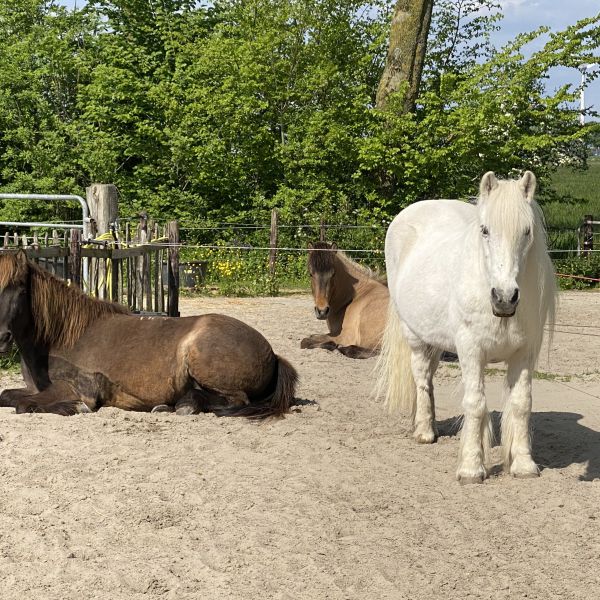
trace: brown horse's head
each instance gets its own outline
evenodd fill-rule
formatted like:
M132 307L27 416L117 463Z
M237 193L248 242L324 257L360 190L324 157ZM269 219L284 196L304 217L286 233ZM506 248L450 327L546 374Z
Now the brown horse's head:
M10 349L13 339L12 329L22 316L24 306L27 302L25 295L25 290L27 282L28 268L27 258L24 252L20 251L16 253L1 253L0 258L0 353L5 353Z
M330 308L330 301L333 288L333 282L335 271L335 256L337 249L336 243L329 244L325 242L316 242L313 244L309 242L308 263L308 269L311 279L311 284L313 296L315 304L315 314L318 319L322 320L327 318Z
M25 339L48 346L63 347L72 347L90 323L104 315L128 312L126 307L85 296L78 288L69 285L28 260L24 251L0 253L0 352L6 352L15 338L17 345Z

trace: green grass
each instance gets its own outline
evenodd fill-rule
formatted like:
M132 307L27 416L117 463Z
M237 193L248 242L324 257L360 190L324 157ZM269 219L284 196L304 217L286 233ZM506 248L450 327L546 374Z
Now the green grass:
M572 377L571 375L566 375L539 371L535 370L533 373L533 379L540 380L560 381L567 382L571 381ZM506 368L485 367L484 371L487 376L502 376L506 375ZM460 369L459 365L455 363L445 363L446 366L452 369ZM588 374L595 373L592 372Z
M20 371L20 357L18 352L14 346L10 351L4 354L0 354L0 371L7 373L16 373Z
M584 171L577 171L564 167L559 169L552 178L551 191L546 196L553 199L543 203L543 208L548 228L564 228L575 229L582 223L584 215L591 214L595 220L600 220L600 157L589 158L589 168Z

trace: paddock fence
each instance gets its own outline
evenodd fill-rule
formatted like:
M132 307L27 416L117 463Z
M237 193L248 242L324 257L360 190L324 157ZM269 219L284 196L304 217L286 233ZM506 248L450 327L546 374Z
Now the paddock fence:
M179 315L179 287L206 290L213 282L219 292L240 293L234 288L249 282L248 293L261 293L272 293L283 280L306 281L306 254L309 242L332 240L356 261L381 273L385 272L384 245L388 222L363 223L357 218L329 216L309 219L287 213L282 217L277 209L271 210L270 219L258 223L236 222L215 223L200 219L194 222L161 224L153 220L143 211L132 217L119 217L119 197L117 188L109 184L95 184L86 189L86 201L79 196L37 196L48 198L77 199L82 209L81 224L71 228L63 223L52 230L52 223L3 223L12 229L0 236L3 249L24 248L30 257L45 269L81 287L83 291L95 297L119 302L140 313ZM553 258L563 262L580 257L597 257L599 250L600 222L585 214L580 227L569 229L548 228L549 249ZM594 280L600 276L595 270L596 260L590 260L590 268L579 274L584 279ZM10 197L30 198L36 195L15 194ZM562 276L572 276L566 271Z
M31 260L46 270L78 287L91 296L124 304L137 313L179 316L179 232L176 220L162 225L142 216L136 224L114 222L107 233L96 235L92 226L92 239L82 239L81 229L32 231L26 233L6 232L0 235L3 251L23 250Z

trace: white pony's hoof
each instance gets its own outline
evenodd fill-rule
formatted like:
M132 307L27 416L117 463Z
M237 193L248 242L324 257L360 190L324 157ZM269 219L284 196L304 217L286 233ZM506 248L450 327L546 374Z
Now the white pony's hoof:
M529 457L519 457L514 460L510 468L510 473L513 477L521 479L539 477L540 473L539 469L533 460Z
M485 475L480 474L473 476L465 476L457 475L457 479L460 485L478 484L482 484L485 479Z
M90 413L93 411L83 402L82 402L77 406L78 413L82 414L86 413Z
M482 466L471 469L463 468L459 468L457 472L457 479L460 484L463 485L478 483L480 484L483 483L487 476L486 469Z
M152 408L151 413L166 412L173 412L173 407L169 406L165 404L161 404L156 406Z
M414 432L413 437L417 443L422 444L431 444L435 443L437 439L437 434L433 431L428 432Z
M531 479L539 477L540 475L539 471L535 473L531 472L532 473L512 473L513 477L517 479Z

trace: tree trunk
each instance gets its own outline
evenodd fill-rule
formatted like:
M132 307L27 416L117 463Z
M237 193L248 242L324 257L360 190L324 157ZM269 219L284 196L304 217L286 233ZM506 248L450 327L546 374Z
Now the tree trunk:
M404 112L412 112L418 94L432 12L433 0L397 0L392 19L390 34L390 42L384 71L379 84L376 99L377 108L385 108L390 94L398 90L404 82L409 83L403 103Z

